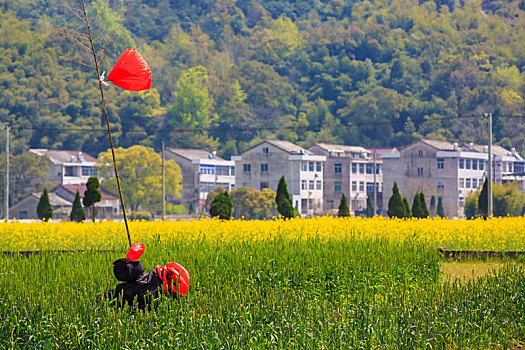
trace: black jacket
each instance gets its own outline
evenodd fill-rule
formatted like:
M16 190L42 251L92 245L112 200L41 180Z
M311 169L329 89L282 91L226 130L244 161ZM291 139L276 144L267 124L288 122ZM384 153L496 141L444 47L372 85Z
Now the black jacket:
M124 283L118 284L115 289L105 293L105 298L110 298L112 302L121 307L125 305L132 307L136 296L138 307L141 310L145 310L147 304L150 309L151 302L157 299L162 292L162 281L159 277L156 269L154 268L147 273L139 261L134 261L124 258L115 261L113 270L116 278Z

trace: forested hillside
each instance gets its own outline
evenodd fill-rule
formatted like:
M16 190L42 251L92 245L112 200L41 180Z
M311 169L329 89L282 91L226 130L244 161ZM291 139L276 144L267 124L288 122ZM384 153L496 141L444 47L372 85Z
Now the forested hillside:
M525 82L525 0L476 1L440 0L420 2L409 0L324 0L269 1L263 0L110 0L107 6L103 0L87 1L90 16L95 19L93 29L99 46L110 37L111 41L101 52L110 50L102 69L108 72L126 47L137 47L153 71L152 89L147 92L128 92L112 85L105 90L116 146L127 147L138 144L159 148L162 141L172 147L204 147L225 156L239 153L264 138L285 139L307 147L317 141L368 146L403 146L418 137L481 143L487 143L487 120L481 116L486 112L494 112L495 142L524 151ZM59 58L43 47L76 60L92 63L90 53L79 45L71 34L78 30L77 18L64 5L78 8L78 1L57 3L31 0L1 0L0 8L0 122L12 125L12 150L18 154L29 147L76 149L95 155L109 147L95 72Z

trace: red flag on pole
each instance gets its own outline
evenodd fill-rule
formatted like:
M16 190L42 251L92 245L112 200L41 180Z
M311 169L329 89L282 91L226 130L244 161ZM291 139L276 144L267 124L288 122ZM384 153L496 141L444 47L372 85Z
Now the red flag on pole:
M152 73L147 63L139 53L134 49L129 49L128 47L120 57L105 81L110 81L115 85L125 90L138 91L146 90L150 89L152 80Z

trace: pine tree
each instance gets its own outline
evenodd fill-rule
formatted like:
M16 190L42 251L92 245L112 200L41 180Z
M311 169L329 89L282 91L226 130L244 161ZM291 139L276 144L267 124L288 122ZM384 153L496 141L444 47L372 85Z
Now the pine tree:
M73 202L72 209L70 215L70 219L71 221L80 222L84 221L86 218L86 212L81 203L80 195L78 190L77 190L74 201Z
M287 189L287 184L286 184L284 176L282 176L279 181L276 196L277 211L286 219L291 218L295 216L295 212L292 200Z
M430 203L430 207L429 208L431 217L436 215L436 197L434 195L431 198Z
M348 203L347 199L344 193L343 192L341 199L338 212L338 217L349 217L350 215Z
M422 215L422 218L427 218L431 215L430 214L429 210L426 204L426 201L425 196L423 192L420 192L420 198L419 198Z
M478 199L478 208L481 213L485 218L488 217L488 179L485 179L483 186Z
M367 204L365 213L368 218L370 218L374 216L375 214L375 210L371 196L367 196Z
M95 203L100 202L102 197L99 189L98 189L100 185L99 180L95 177L90 177L86 184L86 191L84 191L83 205L86 207L91 207L92 221L95 222Z
M405 214L405 209L401 196L399 192L398 186L396 182L395 181L393 187L392 191L392 195L389 200L388 204L387 215L390 217L401 218L405 217L406 213Z
M224 192L217 194L214 198L211 204L210 209L210 215L213 217L217 217L222 220L230 220L233 210L233 204L229 196L227 191Z
M437 210L436 215L442 218L446 217L445 216L445 212L444 211L442 197L440 197L438 199Z
M404 218L410 218L411 216L411 209L408 201L406 197L403 197L402 200L404 211Z
M421 208L420 195L418 191L414 196L411 211L411 216L415 218L421 218L422 216L422 210Z
M47 188L44 188L43 194L42 195L39 200L37 207L37 214L40 219L44 221L47 220L51 219L53 214L53 209L50 203Z

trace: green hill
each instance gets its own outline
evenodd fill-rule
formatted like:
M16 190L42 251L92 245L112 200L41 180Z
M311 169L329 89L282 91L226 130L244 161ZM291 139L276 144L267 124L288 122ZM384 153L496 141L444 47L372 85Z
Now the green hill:
M281 138L306 146L318 141L377 146L402 146L419 137L457 141L487 143L487 121L482 116L484 112L494 112L495 141L504 146L525 150L524 127L521 116L525 115L525 87L523 71L525 67L525 1L470 1L454 0L421 2L406 0L362 1L266 1L244 0L156 1L87 1L89 13L92 18L97 47L111 39L100 53L108 53L101 70L109 71L122 51L128 47L137 47L153 71L152 90L140 93L128 92L112 86L105 89L116 146L127 147L138 143L159 149L163 140L170 146L211 148L226 156L239 153L264 138ZM87 68L53 56L44 46L60 55L91 64L93 60L88 51L79 44L79 20L71 9L49 2L22 0L5 0L0 3L0 121L13 127L13 151L18 154L29 147L78 149L95 155L109 147L95 73ZM75 8L77 1L61 3Z

